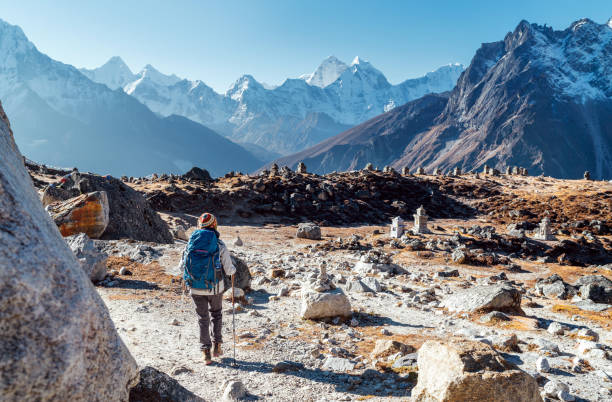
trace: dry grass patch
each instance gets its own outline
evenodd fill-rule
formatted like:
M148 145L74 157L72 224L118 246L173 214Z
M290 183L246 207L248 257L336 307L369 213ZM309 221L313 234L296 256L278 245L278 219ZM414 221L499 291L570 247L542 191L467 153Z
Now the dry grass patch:
M612 312L611 308L606 311L600 312L596 312L584 310L581 309L576 306L568 304L555 304L552 308L553 312L561 313L570 316L576 315L583 318L597 323L603 327L607 329L612 328Z

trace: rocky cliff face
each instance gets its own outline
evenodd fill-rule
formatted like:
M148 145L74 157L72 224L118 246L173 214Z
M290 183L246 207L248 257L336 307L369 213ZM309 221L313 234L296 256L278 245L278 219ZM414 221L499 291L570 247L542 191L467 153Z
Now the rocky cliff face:
M127 400L130 386L137 379L138 373L136 363L117 334L106 307L40 202L23 163L23 159L14 142L4 113L0 105L0 245L0 326L2 333L0 348L2 359L0 366L0 394L5 401L38 400L63 400L69 395L71 400Z
M502 41L483 45L476 53L470 65L462 75L445 102L440 96L436 109L423 107L431 102L431 96L414 101L403 108L397 108L299 154L282 159L280 163L295 166L302 159L317 172L351 169L367 162L415 169L420 166L430 171L436 168L447 170L457 166L464 170L479 169L485 164L502 170L507 166L526 166L531 173L578 179L588 169L595 178L608 178L612 176L612 133L610 117L612 110L612 27L581 19L562 32L523 21ZM351 150L350 160L345 156Z

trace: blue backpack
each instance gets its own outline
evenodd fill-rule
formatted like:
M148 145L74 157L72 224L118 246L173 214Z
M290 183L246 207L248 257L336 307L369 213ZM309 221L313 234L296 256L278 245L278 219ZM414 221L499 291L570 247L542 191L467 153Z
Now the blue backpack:
M187 247L187 252L185 259L183 278L187 286L196 289L207 290L218 289L218 284L223 278L218 242L215 232L210 230L196 230L190 237Z

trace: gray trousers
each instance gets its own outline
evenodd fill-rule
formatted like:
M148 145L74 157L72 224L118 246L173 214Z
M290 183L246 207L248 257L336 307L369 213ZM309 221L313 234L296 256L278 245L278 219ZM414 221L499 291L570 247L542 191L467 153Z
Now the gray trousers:
M212 316L212 327L213 339L215 343L222 343L222 300L223 294L217 295L191 295L196 307L196 312L198 316L198 320L200 332L200 339L201 349L208 349L212 346L209 327Z

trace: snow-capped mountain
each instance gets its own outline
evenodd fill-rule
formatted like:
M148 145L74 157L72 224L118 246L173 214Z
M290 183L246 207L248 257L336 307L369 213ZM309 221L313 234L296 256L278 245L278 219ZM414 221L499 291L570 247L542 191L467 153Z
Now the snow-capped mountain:
M143 175L155 172L182 173L194 166L206 168L217 176L231 170L251 171L261 163L243 148L198 123L179 116L161 118L133 97L120 90L112 90L109 86L96 83L74 67L54 60L39 52L20 28L0 20L0 99L11 122L15 139L23 154L43 163L118 175ZM97 79L104 80L112 87L132 81L131 72L119 58L112 60L101 68L86 73ZM177 79L162 76L150 68L140 78L170 85ZM202 153L204 148L215 152Z
M287 79L282 85L271 87L262 84L250 75L241 76L223 95L217 93L201 81L181 80L174 76L169 80L147 78L146 70L154 70L149 66L123 87L124 91L137 99L162 116L181 115L210 127L240 143L251 143L278 153L285 154L301 150L345 129L430 92L440 92L451 90L464 67L457 64L442 67L422 77L405 81L397 85L391 85L382 73L365 60L356 57L349 66L331 55L314 72L295 79ZM121 78L112 79L105 74L99 83L119 82ZM98 76L92 73L93 80Z
M102 83L112 89L122 88L126 85L135 81L138 77L134 74L132 72L125 62L120 57L116 56L108 60L105 64L98 68L94 69L87 69L83 68L79 70L91 80L95 82Z
M323 88L331 84L339 78L341 74L350 67L338 59L334 56L328 56L313 73L304 75L300 77L306 81L310 85L317 86Z
M584 18L562 31L523 21L501 41L483 44L450 93L426 96L376 117L304 151L278 160L279 165L295 166L303 160L310 170L319 173L361 168L370 162L379 166L391 165L397 168L408 166L412 171L420 166L430 171L437 167L447 170L459 165L463 170L481 169L484 164L503 170L508 166L524 166L532 173L568 178L581 178L584 171L589 170L592 177L607 179L612 178L612 23L599 24Z

